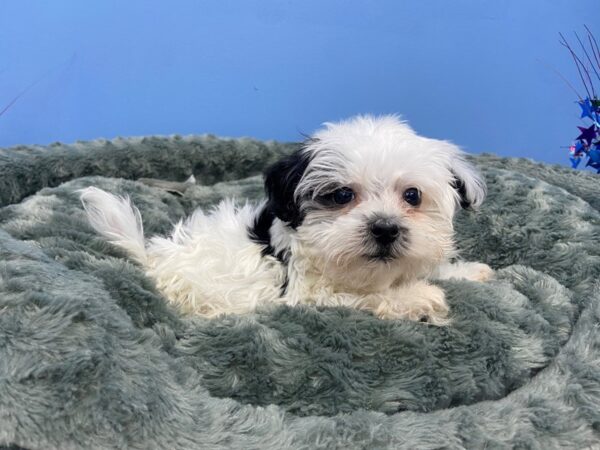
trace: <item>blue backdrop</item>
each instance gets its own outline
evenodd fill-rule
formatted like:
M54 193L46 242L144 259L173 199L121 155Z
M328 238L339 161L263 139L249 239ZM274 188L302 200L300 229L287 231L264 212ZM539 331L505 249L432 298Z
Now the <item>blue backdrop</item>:
M360 1L352 0L204 0L152 1L0 0L0 110L24 89L30 88L0 119L0 146L82 140L132 135L210 133L227 136L250 136L264 139L299 140L301 133L310 133L324 121L335 120L359 113L401 113L421 134L451 140L472 152L490 151L503 155L520 155L546 161L568 163L566 146L578 133L575 125L581 125L576 96L550 68L555 68L579 88L578 78L568 53L558 43L559 30L569 37L586 22L597 34L598 0L403 0Z

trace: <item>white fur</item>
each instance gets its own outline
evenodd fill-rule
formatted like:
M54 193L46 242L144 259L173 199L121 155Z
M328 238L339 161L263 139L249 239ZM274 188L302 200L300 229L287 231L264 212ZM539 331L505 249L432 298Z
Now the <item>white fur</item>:
M125 249L141 264L146 264L146 255L143 228L140 211L132 205L128 197L120 198L94 187L90 187L82 191L80 197L91 225L101 234L114 244Z
M139 211L125 198L119 198L93 187L83 190L81 198L92 226L111 242L126 249L146 270L166 297L184 312L213 316L222 313L246 313L265 303L310 304L325 306L349 306L369 311L383 318L427 319L432 324L446 324L448 311L443 291L427 283L429 277L447 278L455 276L484 280L493 274L488 266L463 264L454 270L446 262L454 253L452 219L460 198L453 184L455 177L462 179L467 197L475 208L485 198L485 183L458 148L447 142L420 137L407 125L394 116L375 117L361 116L335 124L327 123L301 150L311 159L293 194L305 216L296 230L280 218L273 221L270 230L270 244L276 254L285 255L285 264L273 256L262 254L263 247L249 237L248 231L265 205L236 207L231 200L222 202L208 215L199 209L186 220L177 224L170 237L152 237L145 243ZM406 236L405 241L392 244L394 257L384 261L368 257L376 245L365 235L366 223L376 215L385 215L400 224ZM324 207L320 197L339 186L352 187L357 198L344 208ZM419 188L423 202L417 207L407 204L401 195L408 187ZM282 296L282 286L287 280L287 288Z

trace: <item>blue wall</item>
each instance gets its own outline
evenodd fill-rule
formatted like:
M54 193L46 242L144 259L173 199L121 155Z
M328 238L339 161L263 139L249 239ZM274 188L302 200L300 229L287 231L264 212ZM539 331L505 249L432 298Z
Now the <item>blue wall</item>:
M0 146L134 135L209 133L228 136L251 136L264 139L297 140L323 122L366 112L377 113L400 112L421 134L452 140L472 152L490 151L505 155L521 155L540 160L567 163L567 146L578 133L575 125L581 125L576 96L548 66L554 67L579 88L577 73L566 51L559 45L557 33L583 29L584 22L593 27L600 15L598 0L403 0L366 1L348 0L204 0L152 1L0 0L0 109L27 86L38 81L0 119Z

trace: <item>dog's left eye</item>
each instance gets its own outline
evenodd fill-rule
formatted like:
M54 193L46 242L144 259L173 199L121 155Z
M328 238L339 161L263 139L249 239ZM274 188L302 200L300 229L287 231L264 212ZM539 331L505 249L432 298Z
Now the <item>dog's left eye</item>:
M409 188L404 191L403 196L404 200L409 204L413 206L418 206L421 202L421 195L420 191L416 188Z
M332 197L335 203L340 205L347 204L355 198L355 193L351 188L343 187L333 192Z

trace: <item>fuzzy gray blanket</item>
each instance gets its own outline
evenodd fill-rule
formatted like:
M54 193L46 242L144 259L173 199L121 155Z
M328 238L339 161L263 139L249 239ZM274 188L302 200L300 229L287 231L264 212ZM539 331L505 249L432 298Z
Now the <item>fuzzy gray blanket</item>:
M497 280L484 284L458 280L440 282L451 306L452 326L436 327L414 322L379 320L366 313L343 308L269 307L245 316L227 316L212 320L180 316L168 305L139 267L93 232L84 217L76 190L91 185L131 197L141 210L148 234L167 232L172 223L199 206L207 207L226 196L255 200L262 196L261 169L298 145L207 137L130 139L0 150L0 445L35 449L102 448L178 449L387 448L423 449L446 448L581 448L600 445L600 177L527 161L483 155L475 158L487 178L489 198L479 213L460 213L456 221L459 246L464 259L484 261L497 269ZM182 182L193 173L199 182L178 196L136 180L145 177Z

